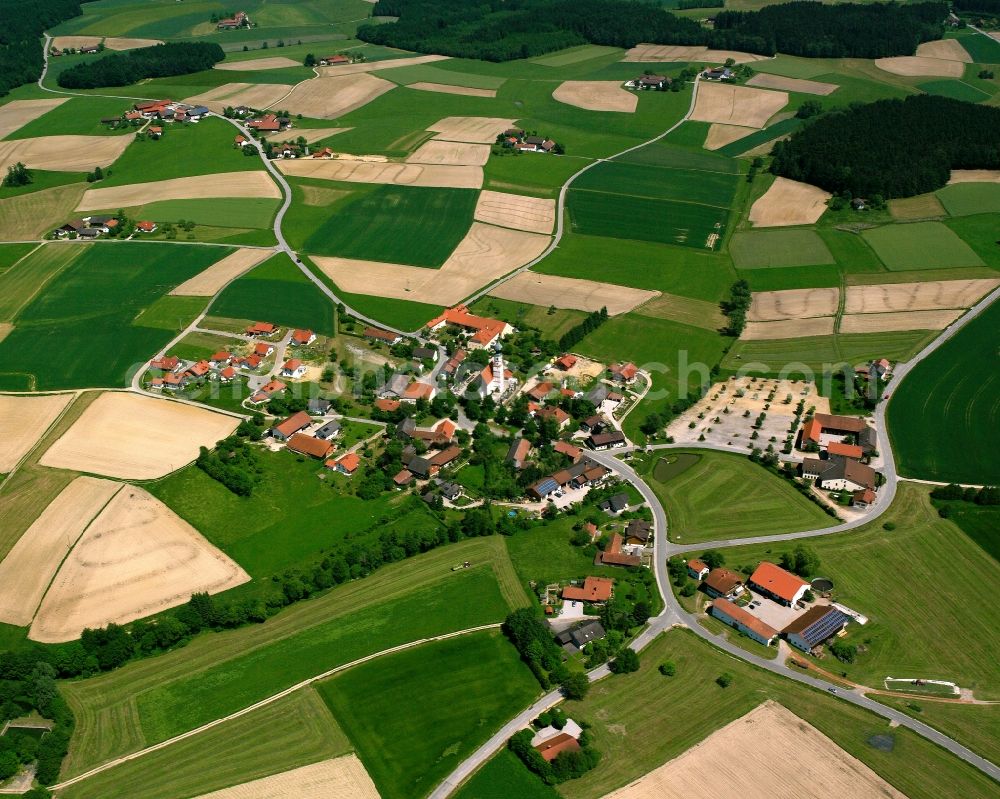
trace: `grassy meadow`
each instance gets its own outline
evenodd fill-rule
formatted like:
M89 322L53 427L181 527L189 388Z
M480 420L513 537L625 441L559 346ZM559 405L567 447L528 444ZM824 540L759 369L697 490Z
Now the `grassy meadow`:
M517 756L504 748L479 769L471 778L458 789L454 795L458 799L508 799L515 796L521 799L557 799L560 795L554 788L547 786L524 766Z

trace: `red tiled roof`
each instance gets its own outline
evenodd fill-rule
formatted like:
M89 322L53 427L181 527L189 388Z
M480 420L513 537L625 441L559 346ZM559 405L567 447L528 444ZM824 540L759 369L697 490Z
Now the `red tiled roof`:
M429 399L434 392L434 387L425 383L414 382L407 386L402 396L407 399Z
M564 599L576 601L601 602L606 601L612 596L613 580L609 578L587 576L582 587L570 586L563 588L562 595Z
M312 330L296 329L292 334L291 340L296 343L301 344L307 344L314 335Z
M538 384L527 393L536 400L541 401L553 390L553 385L548 382L544 382Z
M762 637L769 640L777 636L779 632L743 608L723 598L718 598L712 601L712 606L734 621L755 632Z
M706 586L723 595L727 595L744 581L741 575L731 570L723 568L716 568L711 570L704 580Z
M160 369L166 371L171 371L179 365L179 358L176 356L163 356L163 357L151 360L150 365L154 368Z
M801 587L808 586L808 583L797 576L768 561L762 561L749 579L752 583L785 600L791 602Z
M560 440L553 443L553 450L559 453L565 455L575 461L580 457L582 449L564 441Z
M692 559L687 562L688 568L695 572L700 573L709 567L705 563L698 559Z
M571 735L567 733L562 733L537 745L535 748L547 762L552 762L562 751L579 751L581 747L578 741Z
M220 372L221 377L225 379L231 379L235 377L236 371L234 367L228 366Z
M376 399L373 407L385 412L390 412L394 411L400 407L400 402L397 400L388 398Z
M444 467L459 457L463 450L457 446L451 446L440 451L429 459L429 463L433 466Z
M577 357L569 354L565 354L555 361L555 365L564 371L572 368L577 363L578 359Z
M393 479L393 482L397 485L405 485L412 481L414 477L412 473L407 469L403 468Z
M277 425L275 425L273 429L283 436L288 437L312 424L312 420L308 413L304 411L300 411L287 418Z
M335 445L331 442L320 439L301 433L297 433L288 440L286 447L291 451L310 456L319 459L326 458L333 449Z
M364 332L364 337L389 342L393 342L399 337L397 334L374 327L367 327Z
M273 350L272 346L264 342L260 342L255 345L254 349L254 353L262 357L266 356Z
M282 367L283 371L293 372L298 369L302 364L302 360L295 358L287 360Z
M808 442L819 443L823 428L821 424L815 417L803 425L802 438L803 442Z
M831 455L839 455L851 458L859 459L863 457L863 451L861 447L857 445L847 444L840 442L831 442L827 447L827 452Z
M155 222L149 221L140 221L136 223L136 228L141 231L146 232L151 232L156 227Z
M568 413L562 409L557 407L545 407L538 411L536 415L542 418L551 418L555 420L557 424L561 425L570 418Z
M336 466L352 474L360 465L360 458L356 453L352 452L346 454L334 463Z
M231 354L225 351L220 351L215 353L211 356L209 360L217 363L227 361L231 359Z
M623 554L621 550L622 549L623 539L620 534L616 533L612 536L612 539L606 550L599 556L602 563L610 565L631 566L637 566L641 564L641 558L637 556Z
M471 340L484 344L489 343L501 333L506 325L504 321L471 315L465 305L460 305L445 310L442 314L426 323L429 328L433 328L442 323L454 325L476 332Z
M262 322L256 322L246 328L247 335L264 334L269 334L274 332L277 328L272 323Z
M435 432L449 440L453 437L458 427L449 419L443 419L434 428Z

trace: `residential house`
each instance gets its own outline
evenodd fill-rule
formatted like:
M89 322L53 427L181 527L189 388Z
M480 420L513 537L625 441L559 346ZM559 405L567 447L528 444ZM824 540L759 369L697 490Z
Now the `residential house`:
M563 371L568 371L574 367L579 360L576 356L569 354L564 354L555 360L553 365L557 368Z
M641 565L641 557L623 552L623 537L616 532L612 537L611 541L603 552L599 552L594 562L602 565L632 567L636 567Z
M168 372L174 372L178 370L181 365L180 359L176 356L164 356L166 355L150 360L150 367Z
M852 506L861 509L865 509L874 504L877 499L877 493L871 489L855 490L852 495Z
M513 332L513 327L502 321L478 316L471 314L466 306L460 305L448 309L427 323L428 330L433 332L448 326L456 327L469 335L468 345L471 349L489 347L499 340Z
M632 362L612 364L608 369L610 378L613 382L622 383L628 385L634 383L638 374L638 368Z
M95 239L101 235L104 231L100 228L90 227L85 227L80 229L77 234L80 239Z
M600 432L610 425L610 424L606 418L599 414L595 414L585 419L581 423L580 428L587 432L596 433Z
M393 481L397 487L404 487L413 482L415 478L414 474L407 469L404 468L394 476Z
M616 515L628 509L629 505L629 499L627 494L623 492L617 493L601 502L599 506L601 510Z
M734 75L732 71L727 67L718 67L706 70L702 73L702 77L707 80L720 81L733 79Z
M178 374L174 372L165 372L162 378L163 384L163 388L171 390L180 390L186 387L189 379L186 373L182 374Z
M741 594L744 589L743 579L740 574L728 569L720 567L711 570L704 579L702 584L710 597L715 598L731 599Z
M701 581L710 572L710 568L705 563L698 559L691 559L686 563L688 575L694 579Z
M549 382L543 382L539 383L526 393L537 402L544 402L545 398L553 391L553 384Z
M327 422L317 429L314 434L316 438L323 440L328 440L339 436L341 429L341 423L337 420L332 420Z
M570 654L574 654L585 648L585 646L593 641L602 639L607 635L600 622L595 620L588 620L557 634L554 640Z
M210 372L211 368L209 362L205 360L201 360L191 365L187 370L187 374L192 378L198 380L205 378Z
M806 479L814 481L816 487L824 490L843 491L875 490L877 482L877 472L869 466L854 459L836 455L826 460L805 457L800 467L802 476Z
M599 602L605 602L612 597L614 581L609 578L586 576L583 586L567 586L562 589L562 599L570 601L581 601L594 603Z
M293 435L312 426L313 420L306 411L299 411L275 425L271 428L270 433L275 439L282 441L288 440Z
M606 432L598 433L590 435L587 440L589 446L595 450L604 450L627 445L627 441L623 433L617 430L611 430Z
M155 140L161 138L163 132L163 128L159 126L150 126L146 129L150 137Z
M552 419L555 423L558 430L563 430L569 425L571 418L567 412L556 406L547 406L536 411L536 417L540 419Z
M769 647L778 636L779 632L743 608L724 598L717 598L710 604L709 614L754 640Z
M387 396L391 395L397 397L402 397L410 383L410 376L402 373L397 373L391 376L381 391L382 396Z
M245 11L238 11L233 17L222 19L217 22L217 30L228 30L237 29L243 27L251 27L251 21Z
M506 462L511 463L515 469L519 470L523 468L532 449L531 443L528 439L522 438L518 438L513 441L508 450L506 457Z
M437 393L437 389L432 385L426 383L414 382L408 385L400 398L402 402L415 403L421 399L429 401L433 399Z
M429 360L433 362L436 362L438 358L438 351L436 348L422 347L417 347L413 349L411 354L413 359L420 361Z
M402 335L374 327L367 327L364 331L364 337L368 339L385 343L391 346L402 342Z
M221 383L230 383L235 379L236 373L236 369L232 366L227 366L218 372L218 378Z
M831 605L815 605L797 617L781 631L791 645L805 652L810 652L816 647L842 632L850 621L850 617Z
M234 139L234 146L243 147L250 143L246 137L242 135L237 135Z
M286 447L290 451L318 459L326 459L336 446L333 443L307 435L303 433L296 433L287 442Z
M156 231L158 226L154 221L143 220L136 222L135 227L138 232L145 233L152 233Z
M254 345L253 354L261 358L269 357L275 350L275 346L267 342L259 342Z
M467 356L467 352L463 349L459 349L451 356L439 373L439 377L446 379L454 379L459 367L463 362Z
M552 444L554 451L566 456L574 463L580 460L582 453L581 448L575 446L566 441L558 440Z
M390 398L380 398L375 400L373 404L376 409L386 413L391 413L399 409L400 403L398 400Z
M217 369L231 364L233 360L233 355L226 351L220 351L213 354L209 359L209 365L213 368Z
M262 404L268 401L275 395L281 393L287 389L286 385L280 381L276 380L271 380L250 397L249 402L256 405ZM247 361L251 360L248 357Z
M752 590L772 599L780 604L791 607L797 603L809 588L809 583L788 571L768 561L762 561L750 577L748 581L748 587Z
M263 361L262 357L255 353L253 353L245 358L234 357L233 363L242 369L249 371L254 371L260 368Z
M351 452L336 460L331 460L327 462L326 466L348 476L352 476L356 472L360 465L360 458L357 453Z
M435 472L449 465L459 458L462 453L462 449L456 445L452 445L436 453L430 457L429 462L432 470Z
M252 337L266 337L274 335L278 330L277 326L272 323L266 322L255 322L245 328L245 335Z
M629 545L640 545L644 546L650 543L653 537L653 530L652 523L644 519L632 519L627 523L625 533L625 543Z
M281 376L296 379L303 377L307 371L307 367L300 359L294 358L286 361L281 368Z
M307 411L313 415L326 415L330 411L332 404L330 400L323 398L312 398L308 400Z
M305 329L294 329L290 338L289 343L294 346L306 346L313 343L317 337L315 333L311 330Z

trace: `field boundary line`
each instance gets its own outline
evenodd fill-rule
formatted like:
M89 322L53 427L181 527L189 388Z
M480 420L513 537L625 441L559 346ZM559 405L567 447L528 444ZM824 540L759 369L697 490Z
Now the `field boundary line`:
M379 658L423 645L484 631L501 628L501 623L497 622L415 640L368 655L330 669L300 682L238 711L132 753L115 759L65 781L51 786L54 791L61 790L122 764L142 757L199 734L226 722L241 717L339 673Z
M81 249L76 252L66 263L47 276L38 284L33 292L22 302L20 306L12 311L10 318L11 322L14 322L18 314L22 311L37 297L39 293L51 283L56 277L70 267L75 260L79 257L83 250ZM8 274L18 266L24 258L22 258L3 273ZM45 246L46 242L43 240L32 252Z
M61 391L45 392L41 395L70 393L73 397L39 437L33 446L27 451L13 468L0 481L0 496L10 479L33 454L47 437L57 424L61 421L83 392L83 390L71 390L69 391ZM35 396L35 392L20 392L16 393L0 392L5 395L16 396Z

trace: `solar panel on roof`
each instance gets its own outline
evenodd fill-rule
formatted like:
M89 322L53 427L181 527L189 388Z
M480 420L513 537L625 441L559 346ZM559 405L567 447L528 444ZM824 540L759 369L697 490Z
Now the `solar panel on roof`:
M837 632L849 620L847 616L838 610L832 609L831 611L815 622L807 627L800 633L800 637L812 645L827 639Z

